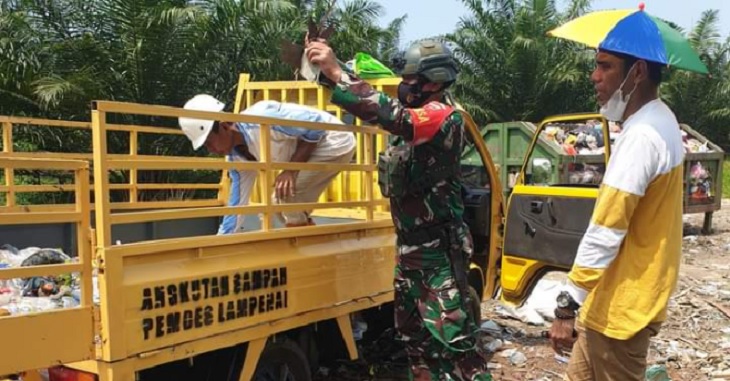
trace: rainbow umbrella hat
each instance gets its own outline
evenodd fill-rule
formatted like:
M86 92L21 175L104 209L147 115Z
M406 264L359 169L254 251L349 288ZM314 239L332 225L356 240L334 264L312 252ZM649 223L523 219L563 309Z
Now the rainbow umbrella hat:
M596 11L577 18L553 30L549 31L548 35L581 43L593 48L622 53L642 59L668 65L668 66L704 74L708 74L708 70L688 41L683 35L663 21L645 12L643 3L641 3L638 10L629 9Z

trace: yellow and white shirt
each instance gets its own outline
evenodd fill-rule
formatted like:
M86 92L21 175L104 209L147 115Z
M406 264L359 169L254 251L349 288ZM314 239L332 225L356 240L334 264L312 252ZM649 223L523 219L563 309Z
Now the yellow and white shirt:
M589 226L580 244L574 264L569 274L566 289L581 306L579 320L584 326L614 339L628 339L652 322L665 321L668 301L676 286L682 246L683 178L684 151L680 129L674 114L660 99L648 103L628 118L612 152Z

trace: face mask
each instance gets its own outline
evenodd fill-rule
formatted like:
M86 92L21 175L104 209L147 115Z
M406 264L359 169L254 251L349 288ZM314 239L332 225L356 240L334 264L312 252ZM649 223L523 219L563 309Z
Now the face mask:
M412 85L401 82L398 87L398 98L401 103L408 107L418 107L423 106L426 100L432 96L436 92L430 91L422 91L422 84L420 81Z
M601 107L600 112L607 119L611 121L621 122L627 106L632 94L636 89L637 85L635 82L634 87L628 95L624 98L622 89L627 79L632 70L633 72L634 64L629 71L618 89L614 92L609 100Z

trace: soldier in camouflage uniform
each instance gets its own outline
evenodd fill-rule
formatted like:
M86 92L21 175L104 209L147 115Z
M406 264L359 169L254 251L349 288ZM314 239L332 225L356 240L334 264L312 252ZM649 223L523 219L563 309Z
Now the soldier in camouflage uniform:
M324 39L306 43L306 53L310 63L319 66L321 72L319 82L333 90L332 102L365 121L379 125L397 137L395 143L379 156L379 185L384 196L389 197L392 216L398 239L398 252L394 283L395 293L395 325L401 339L405 341L410 363L410 378L416 380L491 380L484 354L478 339L478 328L468 309L467 268L473 247L468 227L463 220L464 206L461 194L460 158L465 138L464 122L460 114L451 106L444 103L444 92L456 79L457 67L447 47L436 41L422 41L410 47L400 61L400 69L403 80L399 86L397 100L375 90L369 84L343 69Z

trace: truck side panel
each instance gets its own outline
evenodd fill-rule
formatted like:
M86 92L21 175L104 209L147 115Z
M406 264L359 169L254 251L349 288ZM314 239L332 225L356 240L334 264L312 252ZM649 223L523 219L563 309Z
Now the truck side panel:
M371 230L364 236L359 232L303 237L292 239L275 239L241 245L216 246L204 249L186 249L166 251L142 256L126 256L123 250L108 249L106 254L123 256L123 268L106 270L123 272L123 283L117 287L116 299L121 301L121 313L110 318L123 320L125 339L113 345L125 345L125 357L131 356L233 330L251 328L266 322L271 323L284 318L293 318L306 311L313 311L354 300L368 295L373 296L392 292L392 270L394 266L393 237L391 228Z

